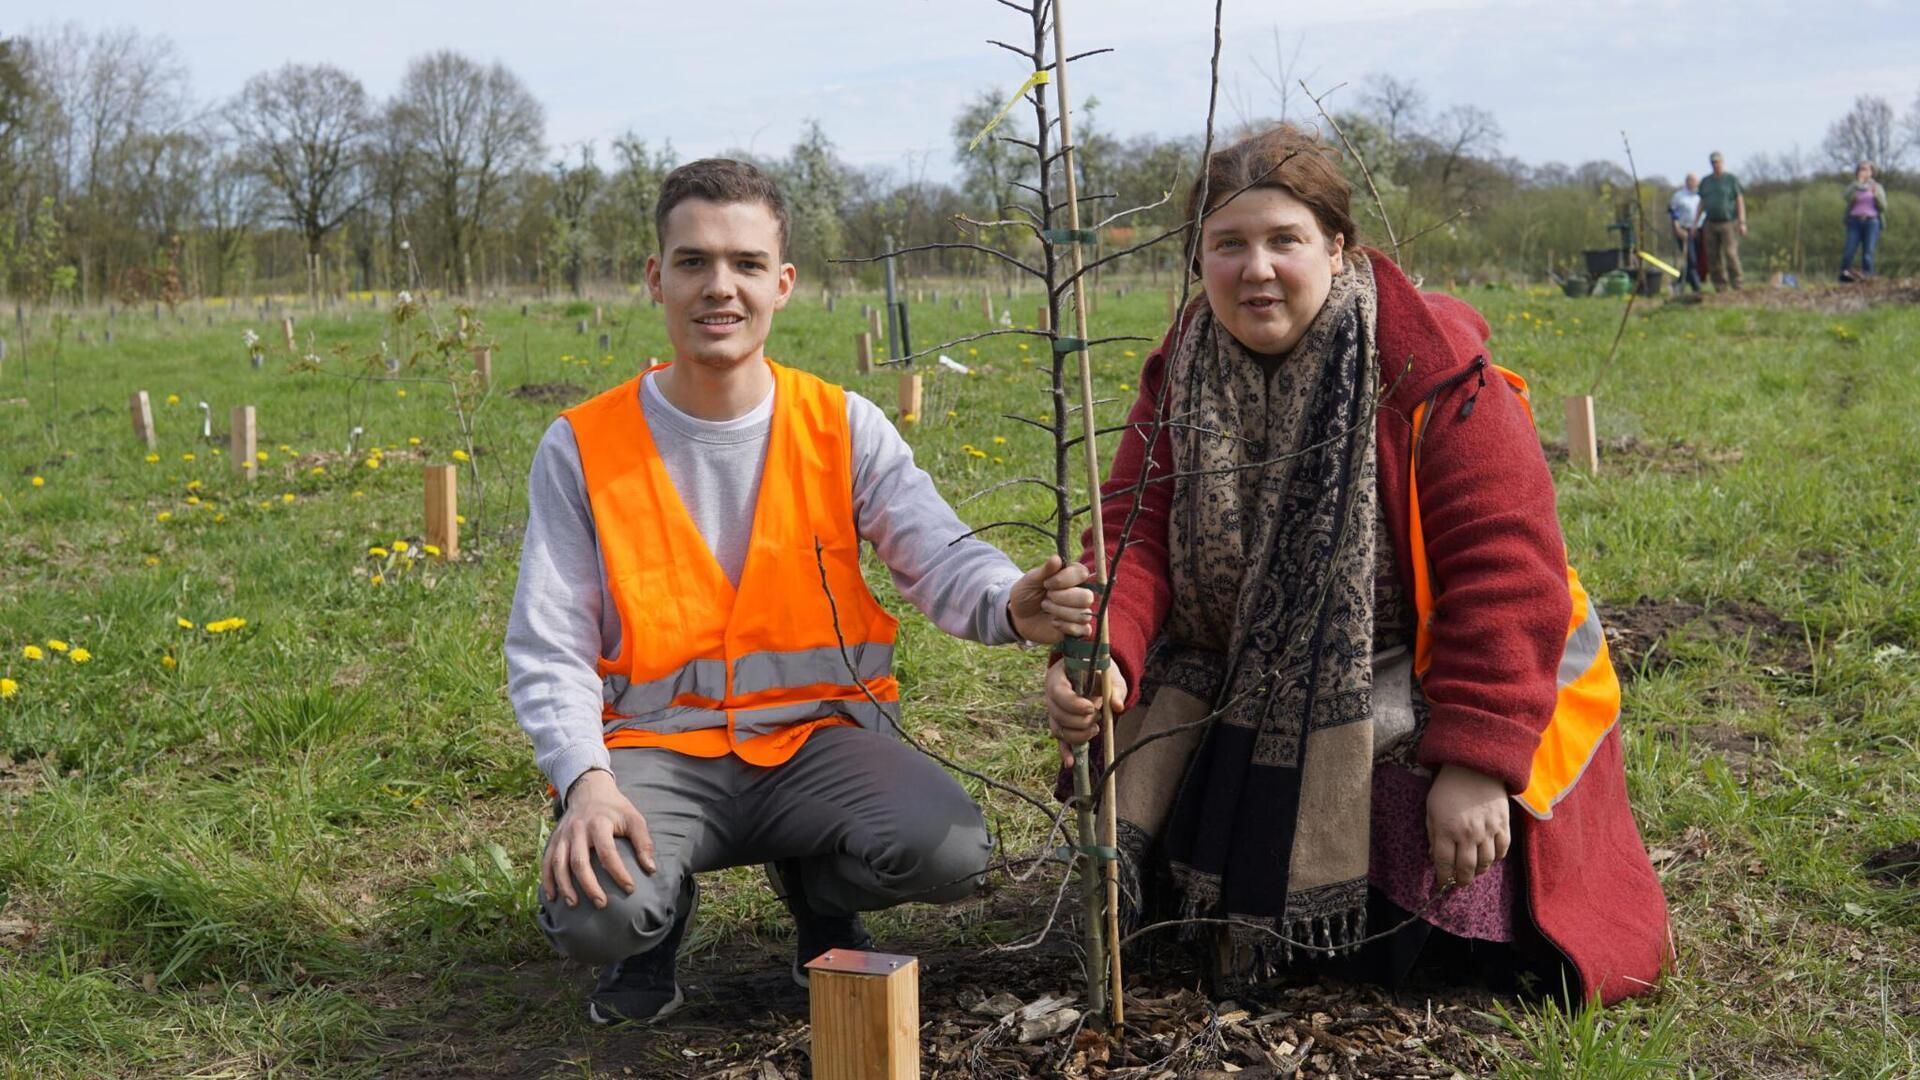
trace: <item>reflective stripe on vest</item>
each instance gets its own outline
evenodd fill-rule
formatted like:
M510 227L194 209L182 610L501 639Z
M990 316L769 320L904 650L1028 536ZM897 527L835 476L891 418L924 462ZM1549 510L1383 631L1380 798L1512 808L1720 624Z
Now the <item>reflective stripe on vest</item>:
M768 362L774 383L774 406L747 556L737 583L730 581L702 539L661 459L640 404L640 379L631 380L563 414L573 429L611 599L620 617L622 655L598 661L603 684L603 730L608 746L662 746L704 756L731 753L763 767L787 761L818 725L855 723L891 733L897 713L898 686L891 673L897 623L871 595L862 576L852 500L853 471L845 392L815 377Z
M1597 611L1571 564L1567 566L1567 583L1572 605L1562 657L1557 669L1555 709L1532 756L1528 787L1514 798L1533 818L1551 819L1554 806L1574 788L1605 738L1619 720L1620 690ZM1409 465L1409 546L1412 554L1416 616L1415 674L1422 677L1432 666L1434 645L1432 628L1436 607L1418 498L1417 475L1420 440L1427 418L1428 403L1421 403L1412 411L1412 459ZM1491 365L1513 388L1533 420L1526 383L1520 376L1496 365Z

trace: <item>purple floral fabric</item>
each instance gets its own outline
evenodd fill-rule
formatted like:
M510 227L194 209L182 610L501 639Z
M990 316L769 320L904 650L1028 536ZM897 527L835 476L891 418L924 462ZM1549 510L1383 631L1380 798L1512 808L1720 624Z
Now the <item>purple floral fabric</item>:
M1398 907L1413 913L1429 902L1435 883L1426 835L1426 800L1433 778L1424 771L1391 761L1379 761L1373 771L1371 838L1369 882ZM1513 920L1517 875L1510 872L1511 853L1463 890L1457 890L1424 915L1425 920L1437 928L1463 938L1501 942L1513 941ZM1385 928L1369 927L1369 934Z

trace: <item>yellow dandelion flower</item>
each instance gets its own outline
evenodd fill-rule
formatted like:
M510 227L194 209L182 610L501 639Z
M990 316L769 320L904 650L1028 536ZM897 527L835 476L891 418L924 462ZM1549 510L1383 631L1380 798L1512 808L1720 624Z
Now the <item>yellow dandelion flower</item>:
M190 452L181 454L181 460L184 462L192 462L196 460L195 455Z
M38 661L44 659L45 655L42 649L36 645L29 644L23 647L22 652L23 657L30 661Z
M401 552L407 552L410 548L410 543L403 539L398 539L393 542L391 546L394 551Z
M209 633L221 634L242 628L248 624L244 618L233 617L204 624L204 630Z
M43 476L36 475L31 478L30 483L32 487L39 488L44 486L45 480Z
M1029 346L1025 343L1018 343L1017 346L1018 350L1024 352L1029 350Z
M13 697L18 693L19 685L16 681L10 678L0 677L0 699L5 699Z
M360 498L364 497L364 491L356 490L351 492L351 498Z
M978 356L978 349L974 347L969 347L968 352L968 356Z
M93 656L88 650L83 648L74 648L69 654L69 658L72 663L79 664L89 663Z
M255 456L258 461L264 462L270 460L270 454L265 451L257 451Z
M196 623L183 617L176 617L176 624L178 628L190 630L197 629Z
M451 456L455 461L462 462L466 462L470 460L470 456L466 451L457 449L452 452Z
M917 421L917 414L909 412L902 415L900 419L901 423L913 423Z
M281 498L282 502L288 504L295 502L296 496L292 493L284 493Z
M429 544L422 544L422 550L427 556L437 558L442 555L442 551L437 545Z
M367 553L369 557L383 559L389 557L389 552L386 548L379 546L373 546L368 548Z
M396 396L402 398L407 397L407 392L404 388L396 390Z
M1130 359L1136 358L1136 353L1132 350L1124 350L1122 354L1123 358Z
M199 505L201 501L197 495L189 495L185 501L189 505Z
M293 452L288 444L279 444L277 449L284 454L290 454Z
M224 452L221 448L215 447L210 452L214 457L223 456Z
M310 475L315 476L324 475L325 471L324 467L319 466L315 466L310 469Z
M171 511L160 511L154 516L157 522L164 522L169 521L172 517Z
M409 437L407 441L409 446L417 446L421 444L422 440L418 437Z
M976 448L969 448L968 453L971 457L984 459L988 456L985 452Z
M996 456L991 459L994 464L1004 464L1004 458L1000 456Z
M384 584L384 577L380 574L373 574L370 579L370 584L377 586Z
M381 467L381 462L379 457L376 455L367 458L363 463L366 468L371 469L377 469Z
M222 523L226 520L226 516L223 511L222 513L217 513L212 520L216 523Z
M992 442L996 445L1004 445L1007 441L1006 437L998 435L992 437Z
M455 515L455 521L457 525L464 525L468 522L464 515Z
M144 559L144 564L150 567L159 565L159 557L149 556Z
M1131 388L1128 383L1120 383L1118 388L1122 392L1130 392Z
M164 402L170 406L177 406L181 400L177 394L168 394Z
M949 419L957 418L958 414L956 410L949 409L946 414Z
M185 484L185 490L190 491L196 491L201 489L203 485L201 480L196 479L190 481Z
M49 639L46 643L48 648L54 651L64 653L68 651L70 647L68 642L58 639Z
M150 453L145 456L144 460L150 464L155 464L159 462L160 456L156 453Z
M176 668L177 662L175 658L170 655L163 655L160 661L161 665L170 670Z
M269 501L263 500L256 504L259 509L270 509L272 504Z

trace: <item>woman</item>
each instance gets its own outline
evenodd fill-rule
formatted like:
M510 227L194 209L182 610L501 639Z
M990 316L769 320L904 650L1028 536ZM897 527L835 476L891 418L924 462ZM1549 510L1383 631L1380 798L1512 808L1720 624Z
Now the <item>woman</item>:
M1872 276L1878 240L1884 227L1887 200L1884 187L1873 178L1873 166L1863 160L1857 163L1855 179L1845 190L1845 217L1846 237L1840 273L1841 282L1857 281ZM1861 254L1861 268L1857 272L1851 269L1856 250Z
M1216 153L1189 198L1189 221L1204 193L1208 210L1194 255L1201 291L1147 365L1102 499L1111 560L1142 480L1141 505L1107 603L1119 747L1141 746L1115 773L1127 893L1150 854L1165 862L1182 916L1225 919L1240 975L1304 954L1342 955L1373 933L1408 923L1365 952L1375 976L1395 980L1436 936L1511 944L1525 967L1533 956L1565 961L1569 991L1612 1001L1649 988L1668 955L1665 902L1627 805L1613 679L1597 620L1567 569L1549 473L1524 402L1486 361L1487 322L1458 299L1419 293L1385 255L1356 246L1347 185L1331 149L1284 126ZM1050 727L1067 744L1091 739L1098 719L1057 662L1047 673ZM1561 700L1567 667L1613 706L1582 746L1569 744ZM1093 593L1079 588L1055 597L1090 621ZM1557 769L1559 786L1542 794L1542 775Z

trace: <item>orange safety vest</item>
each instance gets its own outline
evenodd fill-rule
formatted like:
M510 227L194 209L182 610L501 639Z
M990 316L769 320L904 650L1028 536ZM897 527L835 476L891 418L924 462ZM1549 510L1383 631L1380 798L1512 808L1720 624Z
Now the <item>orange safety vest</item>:
M773 413L749 547L738 588L728 581L681 500L650 432L639 399L641 375L563 413L574 433L609 588L621 625L621 655L597 661L604 688L603 731L608 748L660 746L703 758L734 754L757 766L781 765L821 726L854 724L890 733L898 719L898 685L891 672L897 621L871 596L861 572L853 496L853 467L845 390L768 360L774 376Z
M1566 571L1572 609L1557 678L1558 690L1554 712L1532 757L1529 785L1515 798L1527 812L1539 820L1551 819L1554 806L1572 790L1620 714L1621 693L1598 614L1571 564ZM1428 403L1421 403L1413 411L1412 463L1408 473L1410 508L1409 541L1413 552L1414 594L1417 622L1414 661L1415 674L1422 677L1432 665L1433 640L1431 630L1435 604L1418 498L1417 477L1420 439L1427 417ZM1530 398L1525 379L1497 365L1490 365L1513 387L1532 421Z

